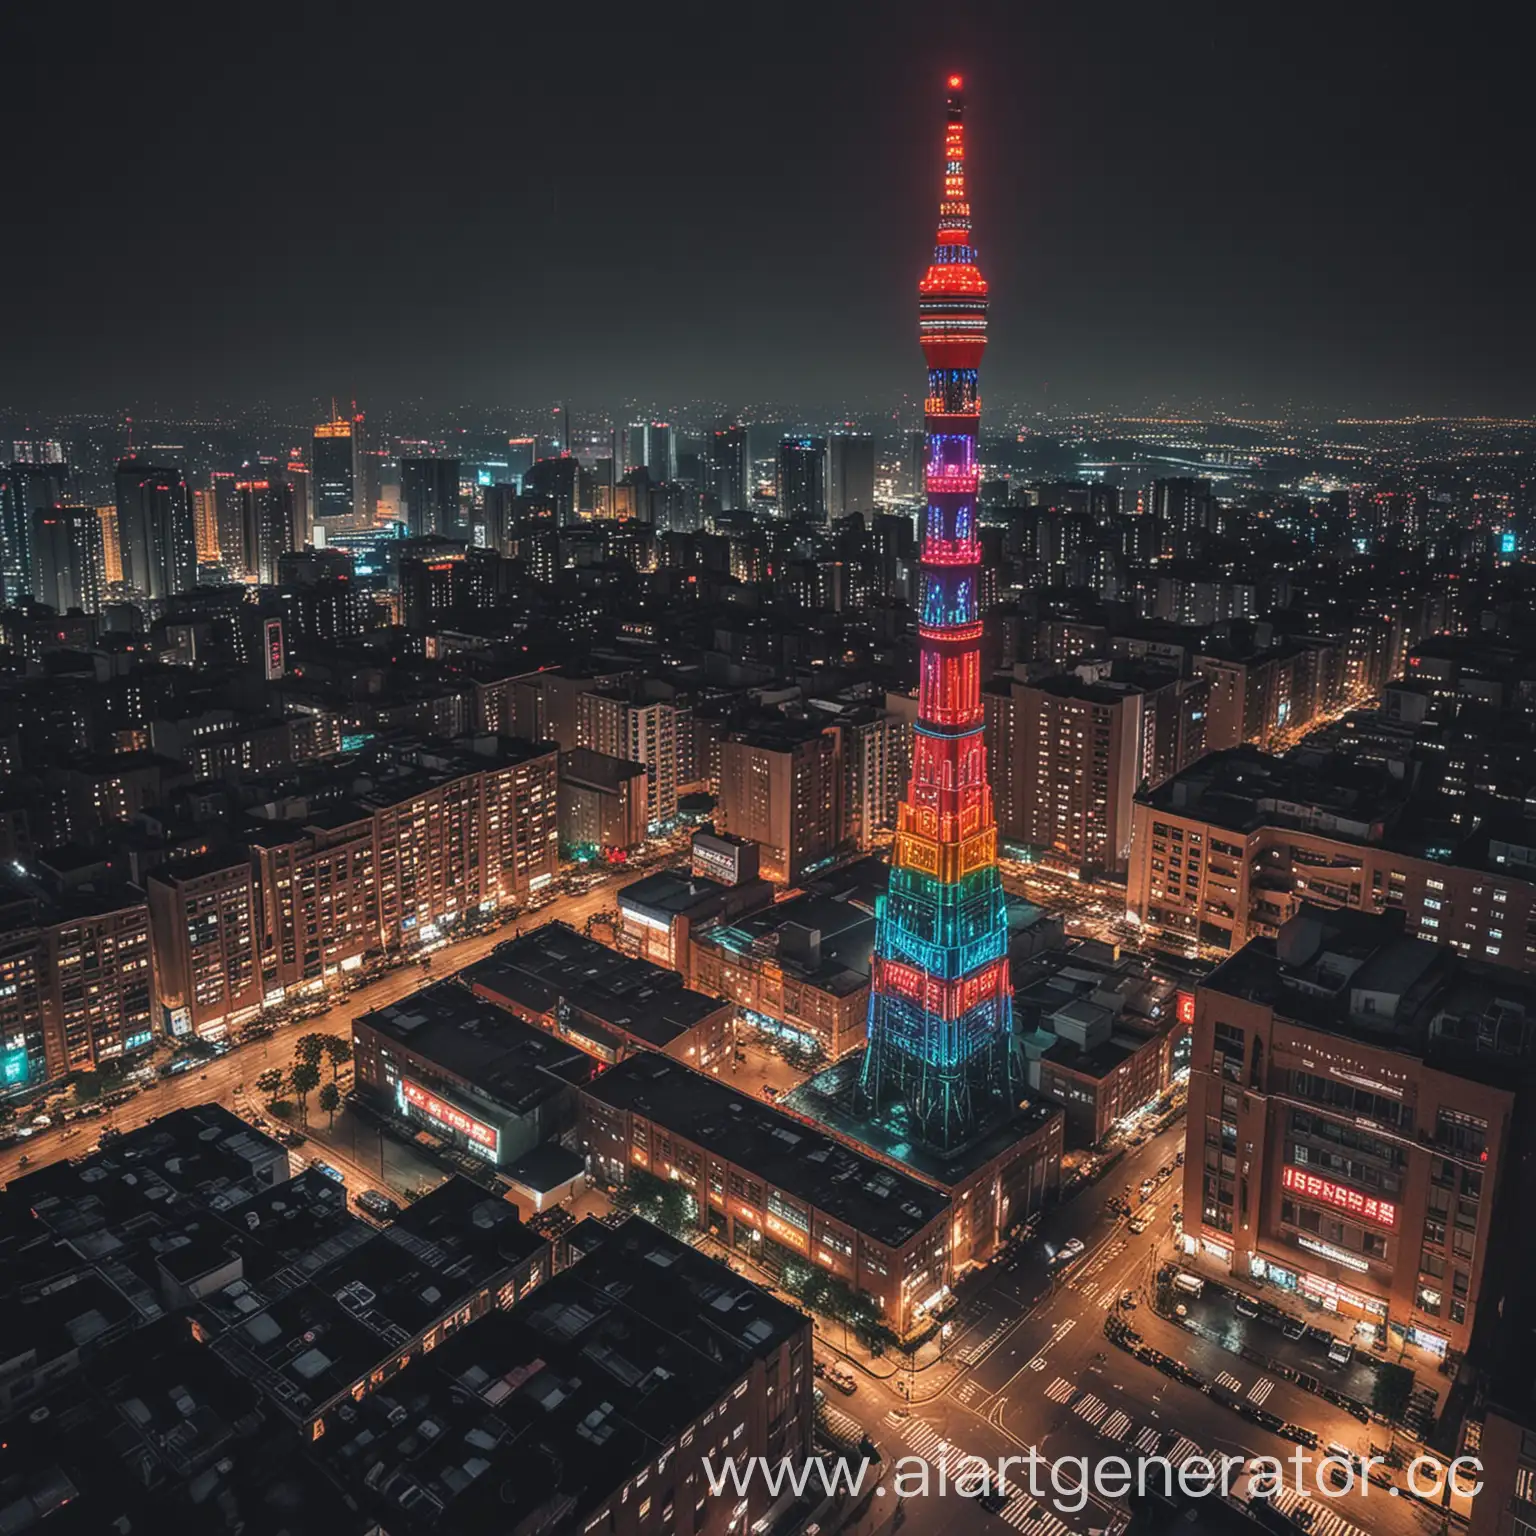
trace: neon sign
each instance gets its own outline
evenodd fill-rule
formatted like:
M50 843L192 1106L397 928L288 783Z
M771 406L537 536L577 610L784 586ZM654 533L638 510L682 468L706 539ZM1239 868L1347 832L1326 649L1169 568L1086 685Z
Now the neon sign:
M1387 1228L1396 1228L1396 1212L1394 1204L1329 1181L1296 1166L1286 1164L1282 1173L1282 1185L1288 1191L1321 1201L1349 1214L1373 1221Z
M485 1149L493 1159L499 1155L499 1134L495 1128L477 1120L438 1098L413 1081L402 1078L400 1082L400 1096L403 1102L417 1109L425 1118L442 1127L462 1134L478 1147Z

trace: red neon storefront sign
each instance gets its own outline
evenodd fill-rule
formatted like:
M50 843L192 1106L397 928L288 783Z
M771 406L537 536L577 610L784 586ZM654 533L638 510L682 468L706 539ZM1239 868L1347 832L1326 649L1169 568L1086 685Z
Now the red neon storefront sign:
M401 1078L400 1089L404 1100L421 1111L426 1117L465 1136L494 1153L498 1151L498 1135L495 1129L471 1117L433 1095L413 1081Z
M1396 1212L1394 1204L1334 1183L1296 1166L1286 1165L1283 1170L1282 1184L1287 1191L1328 1204L1342 1211L1377 1223L1388 1228L1396 1228Z

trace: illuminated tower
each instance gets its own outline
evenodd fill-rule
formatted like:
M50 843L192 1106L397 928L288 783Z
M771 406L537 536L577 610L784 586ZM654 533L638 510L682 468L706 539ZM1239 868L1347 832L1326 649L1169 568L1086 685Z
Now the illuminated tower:
M944 181L934 258L919 285L920 340L928 367L925 476L927 501L921 555L919 711L909 787L899 811L888 893L879 906L862 1092L873 1114L905 1104L917 1135L945 1148L963 1142L992 1103L1011 1094L1015 1064L1005 902L996 860L996 828L983 739L979 649L977 497L978 369L986 338L987 285L976 265L965 182L962 81L948 78Z

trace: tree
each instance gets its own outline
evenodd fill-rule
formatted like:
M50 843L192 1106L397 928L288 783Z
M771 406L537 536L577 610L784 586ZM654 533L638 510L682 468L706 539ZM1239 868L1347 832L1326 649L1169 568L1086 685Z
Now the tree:
M270 1068L260 1073L255 1080L257 1091L273 1099L281 1092L285 1082L285 1074L281 1068Z
M334 1126L334 1117L341 1104L341 1095L338 1085L333 1081L320 1086L317 1101L319 1108L328 1113L330 1126Z
M294 1093L299 1100L303 1117L307 1124L307 1100L309 1093L320 1085L320 1073L318 1067L310 1062L300 1061L293 1066L288 1075L289 1083Z
M94 1101L103 1092L103 1084L100 1074L95 1071L82 1071L75 1076L73 1082L73 1095L76 1103L84 1104Z
M352 1059L353 1052L351 1044L343 1035L329 1034L320 1037L323 1043L323 1053L329 1060L332 1071L332 1081L336 1080L340 1067Z
M317 1067L326 1051L325 1041L328 1037L319 1033L311 1033L300 1037L294 1047L296 1061L306 1065Z

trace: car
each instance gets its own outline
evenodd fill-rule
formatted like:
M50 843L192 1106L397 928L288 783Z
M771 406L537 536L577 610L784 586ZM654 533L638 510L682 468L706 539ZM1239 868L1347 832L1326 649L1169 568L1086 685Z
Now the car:
M1185 1162L1186 1153L1181 1149L1176 1155L1175 1162L1177 1166L1183 1166Z
M1056 1262L1063 1263L1074 1259L1084 1252L1084 1243L1076 1237L1067 1239L1056 1255Z
M1352 1360L1354 1351L1352 1345L1344 1340L1336 1338L1328 1349L1328 1357L1330 1361L1341 1366L1347 1364Z
M835 1362L829 1366L824 1378L846 1396L853 1396L857 1390L857 1382L850 1368L841 1362Z
M1303 1338L1306 1331L1306 1324L1298 1319L1289 1319L1282 1325L1282 1331L1285 1338L1295 1341Z
M1141 1216L1135 1216L1128 1222L1128 1229L1134 1235L1140 1235L1146 1231L1149 1224L1146 1218Z
M400 1207L393 1199L380 1191L371 1189L362 1191L354 1197L354 1204L371 1216L381 1220L389 1219L399 1214ZM325 1171L322 1164L321 1171Z
M309 1165L311 1169L338 1183L344 1183L344 1176L339 1170L319 1159L313 1159Z
M1248 1318L1257 1318L1260 1314L1260 1307L1258 1302L1252 1298L1245 1295L1238 1295L1234 1301L1234 1310L1241 1316Z
M1137 1305L1135 1294L1133 1290L1125 1289L1120 1296L1118 1304L1122 1310L1134 1310Z

